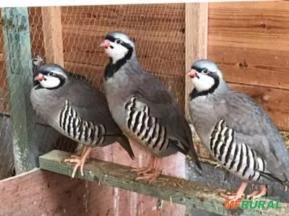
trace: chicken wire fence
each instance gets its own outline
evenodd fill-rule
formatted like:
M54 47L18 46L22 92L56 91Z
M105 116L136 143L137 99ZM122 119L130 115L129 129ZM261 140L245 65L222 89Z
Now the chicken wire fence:
M64 67L73 72L80 73L90 80L96 85L100 85L104 68L107 62L107 59L99 45L106 33L110 31L122 31L128 33L136 42L138 58L143 67L157 76L163 81L177 98L181 106L184 107L184 96L185 82L184 78L185 52L184 42L185 38L185 9L184 4L173 4L169 5L131 5L119 6L61 7L61 20L63 43L63 50L58 50L64 54ZM41 8L29 8L30 36L31 38L32 56L38 55L45 57L46 53L44 48L43 31ZM5 112L9 113L8 89L6 79L5 58L3 34L0 34L0 108L1 113Z
M114 31L121 31L126 33L132 37L136 44L136 50L138 58L142 66L162 80L179 102L180 106L184 109L185 99L185 78L184 74L185 68L185 4L160 4L158 5L125 5L103 6L93 6L61 7L61 29L63 49L61 47L58 51L63 54L64 62L64 67L71 72L83 75L96 86L101 86L104 68L108 61L103 49L99 46L107 32ZM31 52L32 56L39 55L45 59L48 53L46 53L44 37L47 26L43 25L43 11L41 7L28 8L30 31ZM1 30L0 37L0 114L3 113L9 114L9 90L6 75L6 61L3 32ZM64 150L75 148L71 146L71 141L63 136L53 144L56 148ZM0 141L4 142L2 138L5 136L5 142L12 142L12 135L10 130L8 137L6 123L2 120L4 125L0 129ZM3 22L1 18L0 26L2 30ZM13 50L17 54L17 49ZM18 55L13 55L14 59Z
M96 85L100 85L104 68L107 62L107 59L99 45L106 33L110 31L122 31L129 34L136 42L138 58L143 67L157 76L163 81L177 98L181 106L184 107L184 98L185 80L184 76L185 64L185 49L184 45L185 35L185 8L184 4L172 4L168 5L133 5L111 6L99 6L61 7L61 20L63 44L63 50L58 50L64 54L64 67L73 72L80 73L90 80ZM45 57L43 29L41 7L36 8L29 8L29 14L31 45L32 49L31 52L33 56L38 55ZM6 80L6 76L3 39L3 35L0 33L0 80L1 84L0 89L0 112L9 112L8 90Z

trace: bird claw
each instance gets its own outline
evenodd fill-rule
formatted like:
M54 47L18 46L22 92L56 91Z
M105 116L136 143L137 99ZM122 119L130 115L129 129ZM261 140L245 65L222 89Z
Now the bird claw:
M64 162L66 163L70 163L75 164L73 168L73 171L71 177L74 178L79 167L80 169L81 176L84 176L84 168L85 160L84 160L79 156L75 155L71 155L70 157L65 159Z
M151 183L157 179L161 174L161 170L156 169L151 167L143 167L139 168L134 168L131 170L137 173L137 176L135 180L146 180L150 183Z
M141 174L146 173L150 171L152 169L147 167L146 167L143 167L139 168L132 168L132 172L135 172L139 175L143 175Z
M267 190L266 186L261 187L263 186L261 186L260 190L254 191L250 194L246 196L247 199L251 199L252 200L265 196L267 194Z
M142 176L140 176L136 177L136 180L144 180L151 184L153 182L161 175L161 171L159 170L150 170L150 172L143 173Z
M245 195L244 193L240 194L234 193L235 192L230 192L226 191L228 192L220 193L220 195L221 197L227 200L232 201L236 201L243 198Z

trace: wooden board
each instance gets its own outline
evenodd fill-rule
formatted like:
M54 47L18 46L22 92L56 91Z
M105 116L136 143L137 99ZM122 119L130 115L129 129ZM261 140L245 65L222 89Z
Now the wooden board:
M131 172L131 168L126 166L98 160L93 160L86 164L84 170L84 176L77 175L76 177L94 182L96 184L101 183L107 185L121 188L127 190L156 197L162 200L178 203L183 205L192 206L196 208L205 210L212 213L224 215L230 215L240 213L244 216L247 215L264 215L264 210L253 210L237 209L233 211L229 211L224 208L223 204L224 200L217 194L223 190L216 188L210 187L194 182L187 181L187 180L166 175L161 175L157 180L152 183L148 183L140 180L135 180L136 176L135 172ZM68 155L67 153L58 151L52 151L47 154L40 157L40 167L43 169L55 172L64 175L71 175L71 166L62 162ZM266 209L265 215L281 215L288 211L289 206L285 203L281 203L281 209L276 210L274 209ZM152 214L144 214L148 216ZM178 214L170 214L173 215L180 215Z
M208 23L208 3L187 3L185 9L186 17L185 21L186 25L185 30L186 34L185 43L185 49L186 53L185 58L185 67L186 71L184 71L185 81L185 96L189 95L192 90L192 83L190 77L186 76L186 72L191 68L192 62L198 59L205 58L207 57L207 45ZM188 99L186 97L185 104L185 111L187 119L190 119Z
M31 57L31 48L29 30L28 10L24 7L20 8L4 8L1 12L3 23L4 48L6 56L7 81L9 85L10 106L10 111L12 120L13 140L13 146L15 162L15 169L17 174L30 170L36 166L36 157L33 153L33 150L35 150L36 144L33 138L33 133L37 132L34 124L35 120L35 115L30 100L30 93L33 83Z
M63 45L62 31L61 16L61 8L59 7L44 7L40 10L42 10L42 21L43 21L42 25L44 40L44 47L46 55L46 62L49 63L53 63L58 64L62 66L64 66Z
M21 216L25 215L36 216L44 215L49 216L56 216L65 215L74 216L82 215L86 212L84 198L86 193L85 190L85 182L80 180L74 179L74 180L69 177L59 175L37 169L27 173L0 181L0 192L1 196L0 209L0 215L6 215Z
M208 56L220 65L226 76L229 81L234 82L279 88L289 89L289 78L287 73L289 69L289 45L288 41L289 35L289 4L286 2L274 2L252 3L213 3L209 4L209 25Z

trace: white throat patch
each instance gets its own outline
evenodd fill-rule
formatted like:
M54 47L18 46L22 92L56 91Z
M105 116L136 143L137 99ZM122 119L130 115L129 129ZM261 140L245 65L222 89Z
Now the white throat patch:
M58 77L48 76L44 75L44 79L40 81L40 85L45 88L55 88L60 85L61 82L59 78Z
M207 75L199 73L198 72L199 78L195 77L191 79L194 87L199 92L207 91L208 90L215 84L215 80L211 77Z

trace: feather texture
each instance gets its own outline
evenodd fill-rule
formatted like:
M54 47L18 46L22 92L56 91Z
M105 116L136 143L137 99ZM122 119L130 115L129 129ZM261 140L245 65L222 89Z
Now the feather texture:
M165 87L162 82L152 75L144 71L138 62L134 52L131 57L125 61L116 70L113 66L109 66L112 62L106 67L104 83L106 97L113 117L125 134L143 146L151 152L158 156L167 156L175 153L178 151L190 156L200 168L200 164L193 145L191 132L189 126L177 104L177 103Z
M59 70L66 74L67 77L64 83L60 87L52 89L41 88L38 83L31 91L31 95L30 96L33 107L38 115L51 126L64 135L80 143L92 146L103 146L111 144L117 140L133 159L133 152L127 139L112 118L104 94L90 85L86 80L68 73L64 69L57 65L44 65L38 68L38 73L52 70Z
M264 159L261 157L252 149L247 144L243 143L236 143L233 129L227 127L224 120L220 120L216 125L211 135L210 142L210 149L214 157L227 169L241 178L247 180L258 180L263 172L266 170L265 163Z
M199 60L191 67L201 74L205 67L208 76L212 72L218 81L218 86L213 91L206 94L194 94L195 97L190 97L190 107L192 122L198 135L214 157L221 162L221 164L229 170L242 178L250 180L257 180L261 176L271 176L271 179L278 179L278 181L285 183L289 181L289 155L281 136L268 114L248 96L242 93L235 91L228 86L222 78L222 74L216 65L209 61L205 60ZM193 82L199 82L196 77Z

